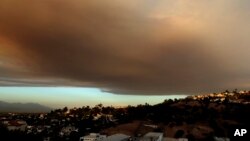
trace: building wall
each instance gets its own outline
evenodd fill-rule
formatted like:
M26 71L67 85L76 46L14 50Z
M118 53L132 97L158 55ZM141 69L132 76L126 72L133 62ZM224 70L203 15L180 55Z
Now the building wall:
M25 131L25 130L27 126L25 125L21 125L23 126L9 126L6 128L10 131L16 130Z
M81 137L80 140L81 141L106 141L107 140L106 136L90 137L86 136L85 137Z

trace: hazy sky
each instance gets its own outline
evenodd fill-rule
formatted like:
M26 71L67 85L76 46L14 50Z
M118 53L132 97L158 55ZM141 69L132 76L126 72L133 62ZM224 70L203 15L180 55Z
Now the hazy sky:
M250 11L249 7L250 1L246 0L148 0L76 0L72 1L66 0L0 0L0 85L7 88L0 87L0 96L4 95L4 99L11 99L7 93L14 93L23 96L25 92L33 102L42 94L35 94L42 89L33 89L32 86L44 87L46 93L43 99L56 95L50 87L59 87L64 90L69 87L66 91L71 91L60 98L62 102L67 100L67 95L73 95L78 92L78 88L72 89L72 87L87 88L93 87L100 92L103 98L108 98L111 102L114 96L120 95L129 101L131 97L125 95L163 95L192 94L221 91L227 89L250 89L250 67L249 63L250 49ZM97 95L84 90L81 98ZM15 89L8 91L13 88L8 86L22 87L22 93ZM21 97L12 97L12 100L17 100ZM59 90L58 95L63 95L63 91Z
M164 101L166 99L182 98L186 97L185 95L157 96L153 95L151 96L129 95L118 95L100 91L99 89L93 88L82 88L66 87L68 88L62 87L7 87L0 87L1 91L1 101L7 101L12 103L16 103L20 102L25 103L30 103L30 102L43 104L50 107L55 108L61 108L65 106L72 107L79 107L88 105L89 106L94 106L101 103L105 106L120 106L135 105L148 103L151 104L157 104Z

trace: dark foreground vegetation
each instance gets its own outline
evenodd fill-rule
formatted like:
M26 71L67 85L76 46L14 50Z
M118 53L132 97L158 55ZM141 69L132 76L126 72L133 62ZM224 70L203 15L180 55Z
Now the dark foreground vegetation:
M135 121L140 121L140 127L144 124L157 125L150 131L163 132L165 136L180 137L187 137L190 141L195 140L203 140L212 141L214 136L232 138L236 129L246 128L250 127L250 91L237 92L237 90L232 92L226 91L221 93L193 96L188 97L184 99L165 100L164 102L156 105L151 105L147 104L135 106L129 106L121 108L115 108L111 106L105 107L101 104L97 105L94 107L85 106L81 108L68 109L67 107L54 110L46 114L14 114L4 113L0 115L1 119L0 132L0 138L6 141L14 141L18 140L25 141L42 141L48 136L50 140L61 141L69 140L72 141L78 141L80 136L82 136L92 132L96 132L109 134L108 131L115 130L121 125L131 123ZM21 120L26 121L29 127L22 131L17 130L13 131L9 131L6 125L2 123L9 120ZM130 133L131 136L137 136L141 134L143 129L138 127L137 129ZM64 131L64 129L71 127L71 132Z

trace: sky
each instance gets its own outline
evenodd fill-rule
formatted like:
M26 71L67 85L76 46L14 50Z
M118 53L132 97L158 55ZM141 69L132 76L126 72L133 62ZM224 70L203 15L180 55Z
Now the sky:
M119 95L103 92L96 88L86 88L64 87L11 87L13 88L7 87L1 87L1 100L10 102L11 103L31 103L29 102L36 103L42 103L42 104L52 108L62 108L66 106L72 108L76 107L89 106L93 107L94 106L101 103L105 106L122 107L130 105L134 106L147 103L153 105L162 102L166 99L173 99L177 98L177 99L186 97L186 95L177 95L179 96L173 95L172 96L166 95L151 96L131 95Z
M149 98L160 99L159 95L164 96L178 96L204 93L219 92L228 89L250 89L250 68L249 64L250 46L250 12L248 0L188 0L107 0L103 1L97 0L76 0L72 1L64 0L25 0L21 1L15 0L0 0L0 100L25 102L28 100L48 104L54 101L54 105L59 105L67 102L68 98L75 94L87 102L86 97L99 96L108 103L112 103L114 99L126 100L126 104L137 102L130 99L136 98L138 103L145 101ZM92 102L99 103L100 99ZM140 99L144 95L144 101Z

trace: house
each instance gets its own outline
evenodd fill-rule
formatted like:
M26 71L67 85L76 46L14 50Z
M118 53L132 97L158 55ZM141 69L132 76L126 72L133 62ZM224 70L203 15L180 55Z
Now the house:
M150 127L155 129L159 127L157 125L145 124L143 125L146 127Z
M123 134L113 134L115 135L108 136L106 140L107 141L127 141L130 137L130 136Z
M39 117L40 119L44 119L45 115L44 114L40 114Z
M18 120L11 120L13 121L8 121L6 122L7 128L9 131L17 130L24 131L26 130L27 126L27 125L26 121Z
M77 129L73 126L66 126L68 127L63 127L60 134L63 135L69 136L70 135L72 131L76 131L79 129Z
M0 121L4 121L8 119L5 117L0 117Z
M80 138L80 141L107 141L107 136L105 135L101 135L98 133L91 133L88 135Z
M162 141L163 139L163 133L157 132L150 132L146 134L139 140L142 141Z
M92 120L97 120L101 118L103 116L100 114L96 114L95 116L94 114L94 119Z

